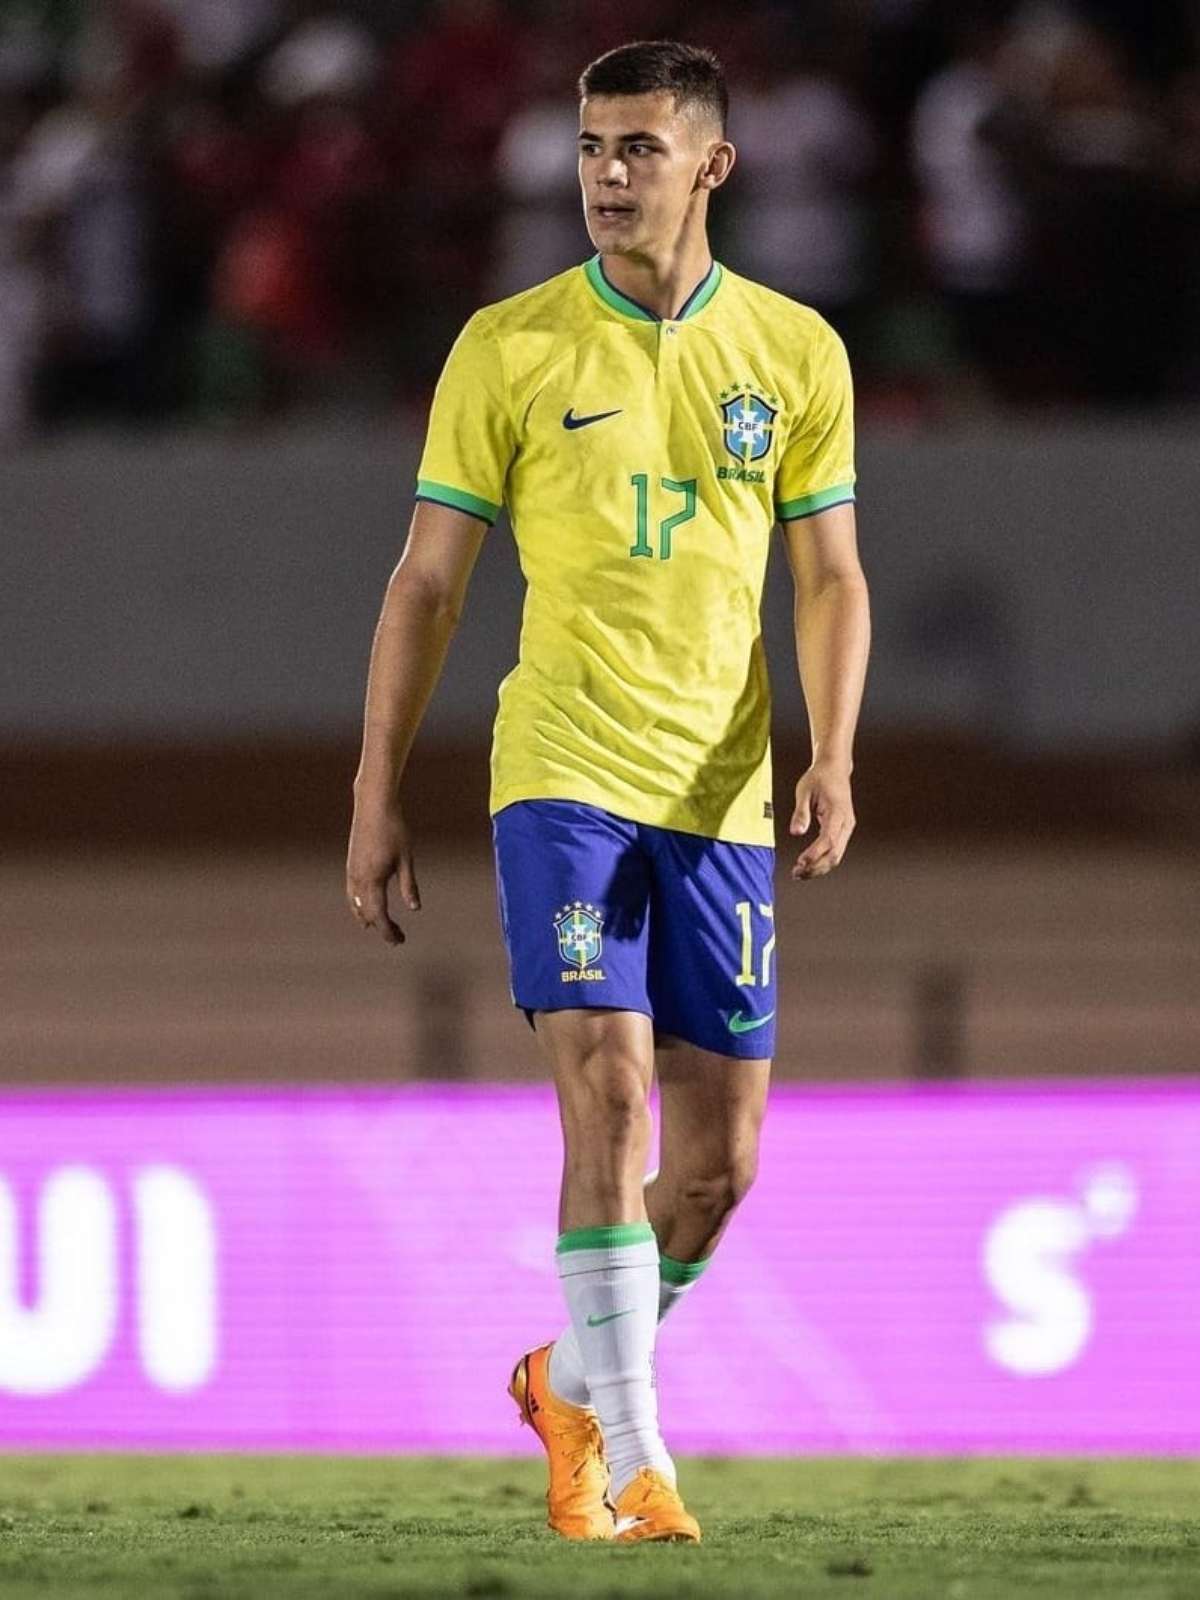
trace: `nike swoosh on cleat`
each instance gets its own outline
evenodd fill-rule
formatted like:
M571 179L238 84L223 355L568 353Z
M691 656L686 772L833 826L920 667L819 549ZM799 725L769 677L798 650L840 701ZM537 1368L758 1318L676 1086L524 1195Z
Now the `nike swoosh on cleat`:
M633 1313L634 1307L599 1317L589 1314L586 1320L589 1327L596 1327Z
M646 1518L634 1516L617 1517L614 1527L614 1537L646 1521Z
M564 415L562 419L562 426L568 430L574 430L585 427L593 423L621 413L622 408L584 416L575 416L572 407Z
M763 1026L773 1018L774 1011L758 1018L743 1018L740 1008L728 1018L727 1027L730 1032L738 1035L751 1032Z

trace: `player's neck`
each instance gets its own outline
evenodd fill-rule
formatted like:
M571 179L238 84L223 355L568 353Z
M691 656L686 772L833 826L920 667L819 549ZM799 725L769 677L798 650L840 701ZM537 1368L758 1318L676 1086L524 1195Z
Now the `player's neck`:
M712 267L712 257L705 230L701 229L661 251L647 250L629 254L602 255L601 264L605 275L614 288L665 320L674 318Z

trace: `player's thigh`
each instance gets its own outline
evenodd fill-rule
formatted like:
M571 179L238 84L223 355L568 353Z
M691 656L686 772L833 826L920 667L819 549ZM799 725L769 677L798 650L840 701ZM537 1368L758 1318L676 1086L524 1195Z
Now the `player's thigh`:
M650 870L635 826L600 809L571 802L534 800L513 803L495 815L493 825L501 922L509 958L512 998L528 1015L605 1008L650 1014L647 975Z
M652 862L650 924L649 989L657 1031L729 1061L765 1061L774 1055L776 993L773 899L774 851L770 847L729 843L666 830L654 830L647 841Z
M665 1188L683 1190L691 1183L724 1180L733 1200L741 1199L757 1172L759 1138L766 1107L771 1065L770 1059L732 1058L705 1050L668 1035L658 1040L657 1066L660 1106L660 1148L659 1177Z

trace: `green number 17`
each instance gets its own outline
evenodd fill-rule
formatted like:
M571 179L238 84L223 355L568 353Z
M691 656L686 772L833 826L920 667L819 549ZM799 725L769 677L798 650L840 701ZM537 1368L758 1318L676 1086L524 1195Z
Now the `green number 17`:
M658 555L663 561L671 558L671 538L674 528L695 517L697 498L697 479L679 481L663 477L659 481L663 489L683 495L684 503L682 508L658 523L659 546ZM636 493L636 540L629 550L630 557L654 557L654 551L648 538L649 510L649 479L647 473L632 474L631 481Z

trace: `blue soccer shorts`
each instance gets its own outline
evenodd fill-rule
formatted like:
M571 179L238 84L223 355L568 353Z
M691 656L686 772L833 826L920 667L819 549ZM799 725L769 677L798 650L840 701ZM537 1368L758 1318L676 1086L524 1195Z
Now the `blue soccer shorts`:
M493 817L501 921L509 956L513 1001L528 1013L588 1007L626 1009L650 1015L656 1031L732 1058L767 1058L773 1056L776 1006L773 911L773 847L719 841L622 819L599 808L569 801L535 800L512 803Z

